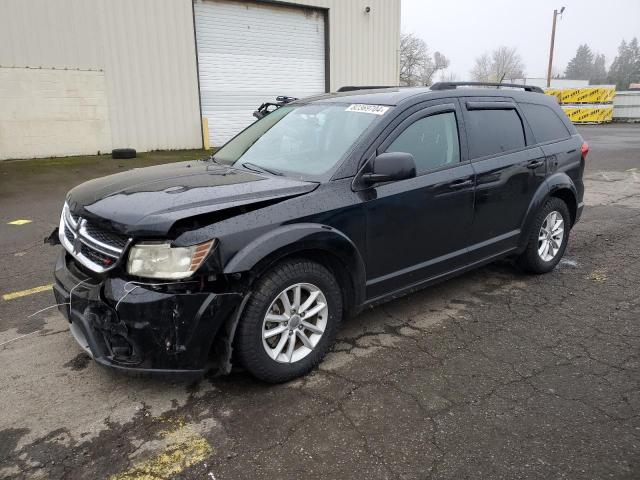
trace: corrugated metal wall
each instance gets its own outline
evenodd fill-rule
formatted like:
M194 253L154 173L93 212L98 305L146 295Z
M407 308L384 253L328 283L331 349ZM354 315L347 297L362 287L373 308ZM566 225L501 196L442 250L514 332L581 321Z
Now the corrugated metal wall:
M640 120L640 91L618 91L614 98L614 105L613 116L614 120L628 121L633 120L635 121Z
M103 70L105 74L113 148L129 146L142 151L160 149L195 148L202 146L191 0L1 0L0 5L0 68L25 67L31 68Z
M400 6L400 0L294 0L291 3L325 8L329 8L330 48L330 83L332 92L345 85L397 85L399 72ZM367 5L371 9L369 14L364 11Z
M107 93L113 147L131 146L143 150L201 147L200 113L191 0L0 0L0 68L36 68L104 71ZM294 0L286 3L319 7L329 9L330 73L330 87L333 91L344 85L396 85L398 80L398 58L400 26L400 0ZM371 13L364 12L368 5Z
M325 15L320 11L287 6L224 0L208 0L194 4L198 56L202 115L208 118L209 137L211 146L220 146L254 121L253 113L263 102L283 94L299 98L320 94L326 91L325 60Z
M141 150L195 148L202 147L196 61L191 2L187 0L100 0L98 14L103 20L104 54L111 109L111 121L114 146L136 146Z

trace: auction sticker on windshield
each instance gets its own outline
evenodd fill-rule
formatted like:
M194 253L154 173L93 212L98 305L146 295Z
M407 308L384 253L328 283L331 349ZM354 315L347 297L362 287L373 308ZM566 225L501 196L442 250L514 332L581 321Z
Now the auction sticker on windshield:
M388 111L390 107L380 105L360 104L351 104L345 111L364 113L368 113L378 115L382 115Z

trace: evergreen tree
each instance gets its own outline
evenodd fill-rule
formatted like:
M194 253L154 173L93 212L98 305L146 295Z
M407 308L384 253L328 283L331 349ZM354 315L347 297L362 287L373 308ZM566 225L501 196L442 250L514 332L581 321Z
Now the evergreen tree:
M578 48L575 56L572 58L567 66L565 73L565 78L572 79L589 80L592 73L594 60L594 56L587 44L581 44Z
M599 54L595 56L592 68L592 72L589 79L589 83L592 85L599 85L607 83L607 73L605 56L603 54Z
M624 90L628 88L630 83L640 82L640 49L637 38L634 38L627 44L623 38L618 50L618 53L613 62L609 71L608 80L611 83L616 85L617 89Z

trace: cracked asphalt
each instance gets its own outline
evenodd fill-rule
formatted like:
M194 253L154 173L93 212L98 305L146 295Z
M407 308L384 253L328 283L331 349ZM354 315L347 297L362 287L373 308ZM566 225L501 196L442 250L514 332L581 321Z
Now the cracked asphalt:
M552 274L528 277L505 260L368 311L343 324L336 346L317 370L304 378L282 385L265 385L240 372L194 384L130 378L97 367L73 342L64 319L53 309L28 317L54 302L49 291L0 303L0 478L35 479L107 478L113 480L174 478L179 479L461 479L465 478L520 479L638 479L640 470L640 124L580 127L592 150L587 158L585 212L571 235L565 258ZM48 284L55 250L40 242L56 225L64 192L82 178L120 168L115 164L69 174L70 167L31 169L6 162L1 165L0 294ZM5 225L18 217L34 221L24 226Z

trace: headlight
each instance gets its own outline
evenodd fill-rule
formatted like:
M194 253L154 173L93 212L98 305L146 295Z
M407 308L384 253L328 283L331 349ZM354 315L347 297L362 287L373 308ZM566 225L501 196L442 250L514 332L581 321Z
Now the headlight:
M169 243L138 243L131 248L128 259L127 269L129 274L148 278L171 279L181 279L191 276L201 265L215 243L215 239L208 242L187 247L171 247Z

